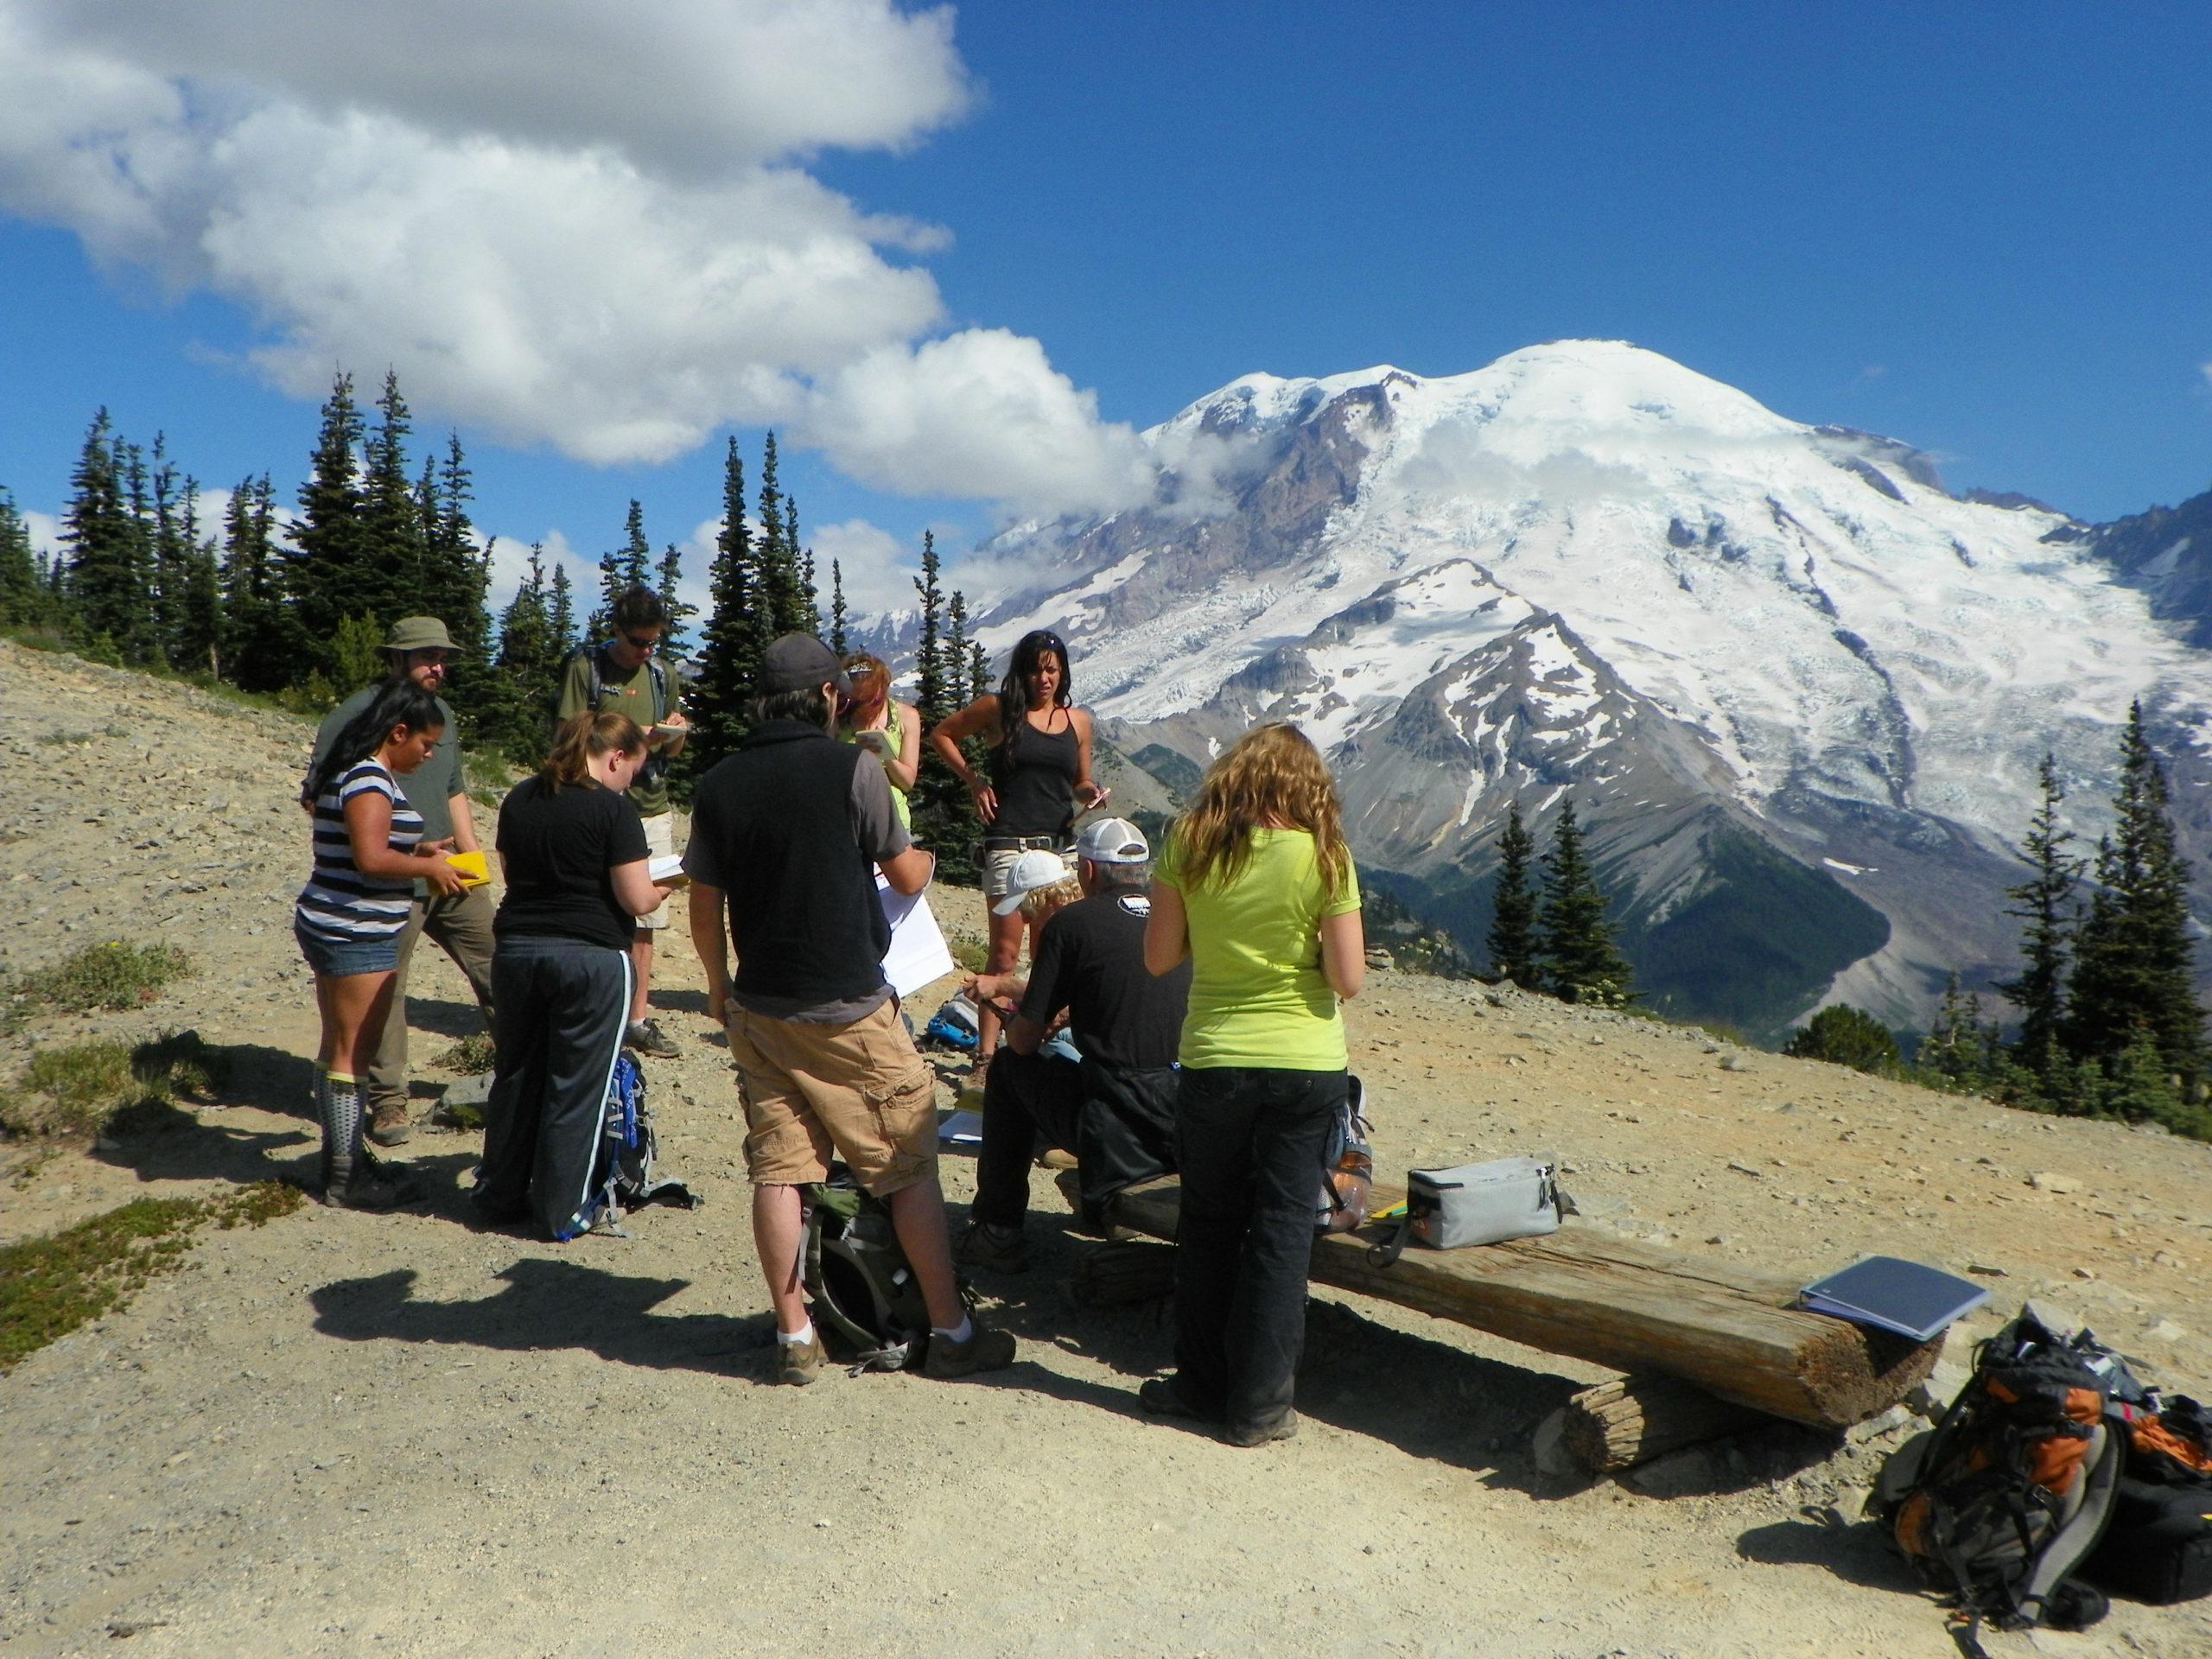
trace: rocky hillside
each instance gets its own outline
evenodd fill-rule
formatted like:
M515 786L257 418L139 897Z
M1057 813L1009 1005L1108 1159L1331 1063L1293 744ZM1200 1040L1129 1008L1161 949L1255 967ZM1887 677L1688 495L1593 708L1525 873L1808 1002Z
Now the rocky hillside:
M1313 1303L1294 1442L1240 1452L1139 1415L1135 1383L1169 1363L1167 1332L1149 1312L1078 1309L1062 1285L1084 1241L1040 1173L1030 1274L983 1281L984 1310L1023 1338L1015 1368L974 1385L836 1374L804 1393L765 1386L766 1307L753 1255L737 1102L680 927L663 957L658 1002L684 1053L650 1071L667 1166L705 1193L706 1208L636 1217L633 1238L556 1246L468 1227L461 1192L476 1139L424 1128L399 1153L429 1192L417 1211L379 1217L308 1209L260 1229L205 1234L181 1271L0 1378L0 1643L9 1654L143 1653L782 1654L798 1643L901 1654L1414 1653L1944 1659L1942 1619L1854 1516L1859 1495L1913 1420L1879 1419L1842 1444L1777 1427L1592 1485L1539 1461L1534 1428L1599 1370L1332 1292ZM2212 1381L2203 1276L2212 1248L2212 1148L2112 1125L2039 1119L1714 1042L1694 1031L1384 970L1347 1015L1387 1171L1548 1146L1564 1156L1585 1225L1807 1277L1878 1249L1974 1273L1997 1300L1955 1338L1960 1347L2029 1295L2066 1304L2154 1379L2202 1391ZM309 988L286 930L306 846L291 796L306 726L107 670L0 645L0 676L41 694L0 699L0 880L15 923L0 938L16 972L99 938L168 938L194 952L200 973L141 1011L34 1020L9 1058L95 1034L192 1026L233 1061L217 1096L178 1121L39 1161L24 1145L0 1148L0 1242L45 1232L138 1196L188 1194L311 1167ZM1993 1655L2191 1659L2212 1650L2212 1610L2120 1606L2083 1636L1983 1637ZM425 951L414 1011L417 1056L434 1055L474 1022L456 974ZM974 893L936 895L949 927L981 931ZM964 1202L971 1166L946 1158L947 1190Z

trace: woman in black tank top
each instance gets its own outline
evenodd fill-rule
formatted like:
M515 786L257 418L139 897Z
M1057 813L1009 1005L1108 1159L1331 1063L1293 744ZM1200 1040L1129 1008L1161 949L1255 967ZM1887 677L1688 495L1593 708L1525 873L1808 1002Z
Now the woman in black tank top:
M1005 870L1021 851L1039 849L1064 852L1071 845L1075 817L1103 805L1109 793L1091 779L1091 720L1088 712L1073 705L1066 645L1056 634L1039 629L1018 641L1001 687L948 718L929 734L929 744L969 788L984 827L986 909L990 945L986 973L1005 974L1016 965L1026 924L1018 910L1002 918L993 904L1005 896ZM999 1035L1000 1020L995 1008L979 1007L979 1051L971 1086L981 1087ZM987 772L972 767L960 750L962 741L980 736L990 745Z

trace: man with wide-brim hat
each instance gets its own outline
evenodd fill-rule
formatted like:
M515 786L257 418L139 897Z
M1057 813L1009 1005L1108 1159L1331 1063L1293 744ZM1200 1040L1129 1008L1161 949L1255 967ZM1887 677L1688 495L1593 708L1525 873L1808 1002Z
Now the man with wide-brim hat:
M368 1135L380 1145L393 1146L409 1139L408 1039L405 997L412 951L418 938L427 933L461 969L489 1024L494 908L486 887L478 887L454 896L438 895L418 880L408 924L399 938L397 968L388 1014L368 1071L365 1086L372 1116ZM437 698L444 733L430 759L406 779L406 797L423 819L425 841L451 837L455 853L480 852L464 775L458 722L442 693L456 647L442 620L412 615L394 622L383 644L390 683L409 679ZM383 686L375 683L353 693L327 715L319 727L310 772L349 721L365 709Z

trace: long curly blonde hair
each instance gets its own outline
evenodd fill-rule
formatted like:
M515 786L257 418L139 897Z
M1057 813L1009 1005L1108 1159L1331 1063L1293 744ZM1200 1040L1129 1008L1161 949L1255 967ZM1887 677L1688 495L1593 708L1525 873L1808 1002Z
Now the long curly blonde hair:
M1252 830L1266 825L1306 830L1314 838L1318 867L1325 892L1332 901L1344 890L1352 861L1343 834L1339 804L1332 774L1314 745L1295 726L1276 722L1255 727L1215 760L1200 784L1196 799L1173 825L1178 874L1186 891L1213 882L1224 886L1236 879L1249 859Z

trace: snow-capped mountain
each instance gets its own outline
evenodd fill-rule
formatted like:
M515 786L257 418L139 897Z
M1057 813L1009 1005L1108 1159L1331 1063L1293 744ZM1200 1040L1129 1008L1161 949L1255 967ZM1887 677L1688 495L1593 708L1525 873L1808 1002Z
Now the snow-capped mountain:
M984 640L1001 648L1030 626L1054 626L1071 641L1077 690L1127 752L1160 744L1199 763L1258 717L1296 719L1338 765L1362 862L1407 879L1478 949L1491 846L1510 799L1542 825L1571 791L1624 910L1644 981L1677 1008L1726 1012L1767 1029L1830 995L1911 1019L1953 967L1972 977L2009 962L2015 925L2000 914L2044 749L2056 752L2090 840L2105 822L2118 727L2139 696L2171 756L2185 840L2206 841L2204 748L2212 743L2212 658L2153 613L2153 588L2175 577L2143 550L2125 572L2088 526L2018 498L1959 499L1916 451L1885 438L1791 421L1659 355L1618 342L1567 341L1520 350L1472 374L1427 379L1388 367L1320 379L1239 378L1147 434L1161 480L1156 505L1101 521L1009 531L988 550L1034 585L985 619Z

